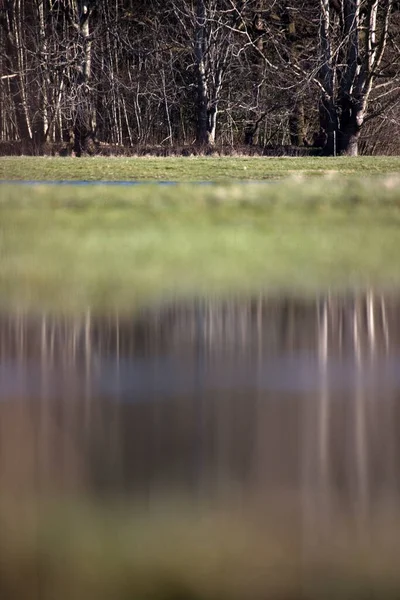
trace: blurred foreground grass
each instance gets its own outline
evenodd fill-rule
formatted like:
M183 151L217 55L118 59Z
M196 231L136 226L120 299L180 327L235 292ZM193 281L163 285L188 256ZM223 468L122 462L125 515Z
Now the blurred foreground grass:
M398 599L400 595L400 541L393 521L388 520L384 513L361 528L352 521L336 515L319 530L316 520L308 522L308 530L298 514L281 506L277 513L264 501L262 512L250 507L244 511L208 509L162 503L155 509L84 504L46 504L42 501L25 506L23 511L2 507L0 514L2 533L0 540L0 592L2 600L146 600L289 600Z
M400 285L400 180L393 177L378 180L340 179L334 177L317 180L293 181L271 184L157 187L151 184L133 188L114 188L95 186L88 188L2 185L0 207L0 305L4 308L36 309L74 312L91 307L95 310L131 310L137 305L170 297L267 292L313 293L323 288L344 289L368 286L392 287Z

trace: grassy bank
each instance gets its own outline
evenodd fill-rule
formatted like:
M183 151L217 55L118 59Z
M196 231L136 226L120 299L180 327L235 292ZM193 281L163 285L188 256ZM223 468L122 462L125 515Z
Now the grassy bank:
M351 158L347 157L329 158L314 157L304 158L223 157L167 158L114 158L102 157L73 159L69 158L29 157L8 157L0 159L0 180L87 180L194 181L269 180L301 173L307 176L318 176L330 171L350 175L357 174L367 176L400 172L400 157L363 157Z
M399 553L400 547L393 521L384 516L371 519L368 528L360 529L355 523L336 514L320 530L314 521L312 529L305 528L300 516L281 507L278 514L263 502L263 512L248 508L240 511L199 509L183 505L168 508L164 503L156 509L149 510L112 506L102 508L84 503L79 505L47 505L42 502L25 508L22 514L16 509L0 512L2 520L2 535L0 539L0 593L3 600L110 600L263 600L337 600L396 599L400 596Z
M400 184L393 176L381 181L327 179L266 185L244 185L192 187L187 185L159 188L151 185L125 189L94 187L89 188L5 186L1 188L0 219L0 303L3 307L42 308L77 312L89 306L100 309L124 309L168 296L187 296L195 294L231 294L281 290L312 294L322 288L345 289L351 287L400 285Z

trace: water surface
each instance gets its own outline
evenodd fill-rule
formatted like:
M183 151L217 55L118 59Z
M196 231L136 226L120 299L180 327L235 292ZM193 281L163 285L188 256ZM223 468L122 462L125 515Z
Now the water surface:
M222 498L229 488L239 498L294 492L306 497L310 511L338 504L352 513L367 513L383 503L395 504L400 496L400 297L369 293L340 297L329 295L310 299L256 297L245 300L199 300L131 314L96 316L89 310L75 319L44 314L1 314L0 320L0 477L3 491L80 492L149 496L161 489L178 490L189 497Z

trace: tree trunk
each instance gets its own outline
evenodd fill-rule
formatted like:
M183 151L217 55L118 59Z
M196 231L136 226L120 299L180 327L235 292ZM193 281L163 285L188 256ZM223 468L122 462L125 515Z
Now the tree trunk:
M338 153L350 156L358 156L358 144L360 135L360 131L364 120L364 109L356 103L351 103L349 102L347 107L343 110L341 118L341 125L338 140Z
M338 120L336 108L334 102L334 75L330 34L331 26L331 12L329 0L320 0L321 10L320 33L321 54L322 62L320 70L320 76L323 92L319 107L320 127L320 140L325 136L324 152L328 155L336 155L336 141L338 126Z
M45 17L45 11L44 0L38 0L36 5L38 16L38 56L40 61L39 70L39 91L40 103L37 111L32 120L32 134L34 146L36 151L42 152L43 146L47 139L49 132L49 125L50 123L48 110L49 108L49 101L48 96L51 85L47 63L48 57L48 42L46 34Z
M205 59L204 52L205 54L206 34L205 30L206 14L206 9L204 0L197 0L195 34L195 49L194 49L197 71L197 142L201 145L208 144L208 90L206 72Z
M77 157L91 150L90 145L94 135L92 123L92 94L89 86L91 75L91 44L89 24L90 18L90 13L93 7L89 2L82 1L78 1L78 29L82 43L82 58L77 79L77 102L74 126L74 151Z
M302 100L296 101L296 102L292 112L289 118L289 129L290 139L291 145L300 147L304 146L305 130L305 124L304 105Z
M358 152L359 132L349 129L349 130L340 132L339 140L339 153L343 155L352 156L358 156Z
M333 102L329 99L323 98L320 103L319 112L320 128L319 139L320 141L317 145L323 148L325 156L335 156L337 153L338 122L337 112Z
M289 135L291 145L300 147L304 145L305 131L305 123L304 104L302 98L295 98L294 103L291 108L291 113L289 117ZM287 6L284 12L283 19L286 25L286 41L291 61L297 64L299 51L298 50L299 35L296 28L296 23L293 11Z
M224 77L231 53L230 38L230 30L226 27L226 23L222 23L217 3L207 3L203 0L197 0L195 23L195 39L194 52L197 71L197 142L201 145L211 145L215 144L218 110Z
M209 111L208 112L208 120L207 137L207 141L208 145L214 145L215 143L216 131L217 120L217 116L218 112L217 107L215 107Z

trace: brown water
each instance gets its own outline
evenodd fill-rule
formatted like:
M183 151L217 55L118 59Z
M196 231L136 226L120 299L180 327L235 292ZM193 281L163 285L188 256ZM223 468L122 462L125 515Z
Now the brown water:
M310 299L260 297L230 301L205 300L169 305L138 313L97 317L89 311L77 318L62 318L44 314L1 314L0 319L0 479L2 491L21 494L26 492L130 496L149 499L161 491L183 492L193 499L221 499L226 492L238 499L294 491L306 498L311 515L338 505L353 513L368 515L378 505L393 506L400 498L400 296L369 292L343 297L328 295Z

